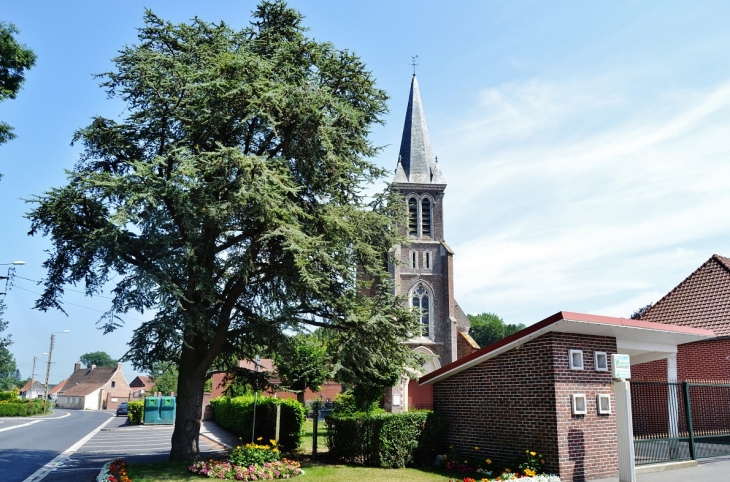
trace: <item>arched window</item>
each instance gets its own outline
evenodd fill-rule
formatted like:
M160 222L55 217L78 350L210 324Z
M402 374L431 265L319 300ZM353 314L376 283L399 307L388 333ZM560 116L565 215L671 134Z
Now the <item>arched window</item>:
M412 236L418 236L418 204L415 198L410 198L408 201L408 234Z
M412 293L412 306L414 310L418 310L417 317L421 323L421 334L426 337L431 337L431 297L430 290L422 283L418 283Z
M421 235L424 237L431 237L431 203L429 199L425 198L421 200Z

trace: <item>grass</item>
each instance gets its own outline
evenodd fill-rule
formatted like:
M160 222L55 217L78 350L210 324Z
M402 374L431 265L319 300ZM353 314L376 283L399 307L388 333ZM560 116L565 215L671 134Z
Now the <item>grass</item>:
M387 469L368 467L339 465L309 464L304 463L301 467L305 470L305 475L292 479L301 482L315 481L320 482L340 482L344 480L356 482L445 482L449 481L449 476L426 469L415 469L411 468L399 469ZM188 471L190 463L182 462L162 462L158 463L129 463L129 475L133 482L173 482L197 480L202 482L207 479L193 474ZM455 477L459 477L458 473Z
M311 419L307 418L303 426L303 430L304 432L299 450L303 454L312 454L313 434L313 422ZM318 454L329 452L326 443L326 435L327 431L325 422L318 422Z

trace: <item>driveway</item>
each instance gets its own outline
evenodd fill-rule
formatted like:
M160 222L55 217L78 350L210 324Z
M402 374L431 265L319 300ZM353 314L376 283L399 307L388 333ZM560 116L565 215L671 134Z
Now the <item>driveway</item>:
M699 481L721 481L730 480L730 457L704 459L698 460L698 466L666 471L642 474L636 476L637 482L676 482ZM618 477L613 477L590 482L618 482Z

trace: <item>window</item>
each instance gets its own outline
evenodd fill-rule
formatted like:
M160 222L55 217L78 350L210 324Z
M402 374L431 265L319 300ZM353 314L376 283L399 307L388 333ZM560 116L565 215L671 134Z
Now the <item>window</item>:
M572 394L572 411L574 415L583 415L587 414L586 398L585 394Z
M111 387L114 388L115 388L115 383L117 382L113 381L111 383Z
M424 251L424 262L423 264L425 269L429 270L432 269L431 262L431 253L430 251L426 251L425 253Z
M603 352L594 352L594 367L595 371L608 371L607 353Z
M597 400L598 414L605 415L611 415L611 409L610 394L597 394Z
M583 363L583 350L575 350L571 349L569 352L569 362L571 370L584 370Z
M412 269L417 269L417 255L416 251L411 251L410 254L410 264Z
M431 203L429 199L422 199L421 204L421 237L431 237Z
M418 236L418 204L415 198L410 198L408 201L408 234L412 236Z
M420 310L417 314L417 318L421 323L422 329L421 333L423 336L430 337L431 333L430 321L431 301L430 291L425 287L423 283L418 283L412 294L412 306L414 310Z

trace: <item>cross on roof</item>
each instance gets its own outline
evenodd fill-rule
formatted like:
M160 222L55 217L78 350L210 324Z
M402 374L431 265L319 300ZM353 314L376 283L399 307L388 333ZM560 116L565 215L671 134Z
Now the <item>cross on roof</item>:
M414 76L416 72L416 66L421 65L417 63L416 62L417 57L418 59L418 55L414 55L416 56L412 56L412 61L411 66L412 64L414 72Z

